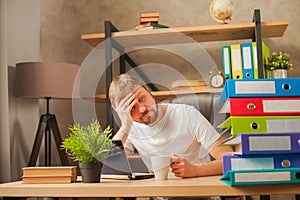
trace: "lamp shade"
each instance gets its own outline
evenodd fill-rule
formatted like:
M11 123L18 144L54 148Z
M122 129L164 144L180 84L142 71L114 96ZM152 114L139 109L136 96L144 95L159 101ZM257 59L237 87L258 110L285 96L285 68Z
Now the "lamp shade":
M80 66L75 64L60 63L50 62L24 62L16 64L15 84L14 88L15 96L19 97L28 98L44 98L46 97L62 99L67 98L78 98L80 93L79 74L79 70Z

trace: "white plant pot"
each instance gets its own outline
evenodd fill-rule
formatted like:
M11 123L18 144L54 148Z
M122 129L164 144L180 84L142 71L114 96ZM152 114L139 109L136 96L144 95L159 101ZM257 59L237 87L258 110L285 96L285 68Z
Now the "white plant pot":
M274 78L287 78L287 70L283 69L279 69L271 71L271 77Z

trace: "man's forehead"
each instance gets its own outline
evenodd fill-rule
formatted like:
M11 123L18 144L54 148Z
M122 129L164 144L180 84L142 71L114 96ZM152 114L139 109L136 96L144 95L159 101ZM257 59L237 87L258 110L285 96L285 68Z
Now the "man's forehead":
M136 86L132 91L132 93L137 95L138 94L144 91L146 89L142 86Z

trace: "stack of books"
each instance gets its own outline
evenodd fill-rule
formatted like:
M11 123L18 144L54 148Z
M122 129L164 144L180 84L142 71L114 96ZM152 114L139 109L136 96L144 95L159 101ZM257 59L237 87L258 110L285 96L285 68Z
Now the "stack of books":
M298 141L300 141L300 78L287 78L285 79L264 79L242 80L227 80L220 98L225 103L219 112L224 113L228 113L231 115L218 127L223 128L231 128L231 136L222 144L227 145L236 145L236 152L223 155L223 169L224 175L221 180L230 185L250 185L265 184L300 183L300 151Z
M258 79L258 68L257 57L256 42L246 42L248 43L234 44L230 45L226 45L222 47L222 67L224 74L225 79L245 79L249 80L254 79ZM263 63L266 62L270 54L268 46L262 41L263 59ZM268 72L269 71L265 71L265 78L268 78L270 76ZM263 67L265 66L260 66Z
M159 13L157 12L141 12L140 15L140 24L149 23L149 22L158 23L159 19Z
M24 184L40 184L67 183L71 183L76 181L77 177L76 166L55 166L51 167L26 167L22 168L23 172L22 180Z
M158 28L169 28L168 26L157 23L159 22L159 13L157 12L141 12L140 15L140 23L134 28L137 30L146 30Z

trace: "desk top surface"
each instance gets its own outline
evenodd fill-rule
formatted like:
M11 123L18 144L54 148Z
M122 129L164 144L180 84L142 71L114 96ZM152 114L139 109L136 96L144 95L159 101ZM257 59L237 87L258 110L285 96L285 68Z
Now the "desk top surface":
M52 197L140 197L163 196L230 196L253 195L265 195L288 194L300 194L300 184L269 185L253 186L247 186L231 187L219 181L220 176L210 176L208 177L187 178L185 179L172 177L168 180L160 181L155 181L154 179L136 180L122 180L102 179L100 183L85 183L79 182L68 184L22 184L22 181L0 184L0 196L11 197L41 197L45 196Z

